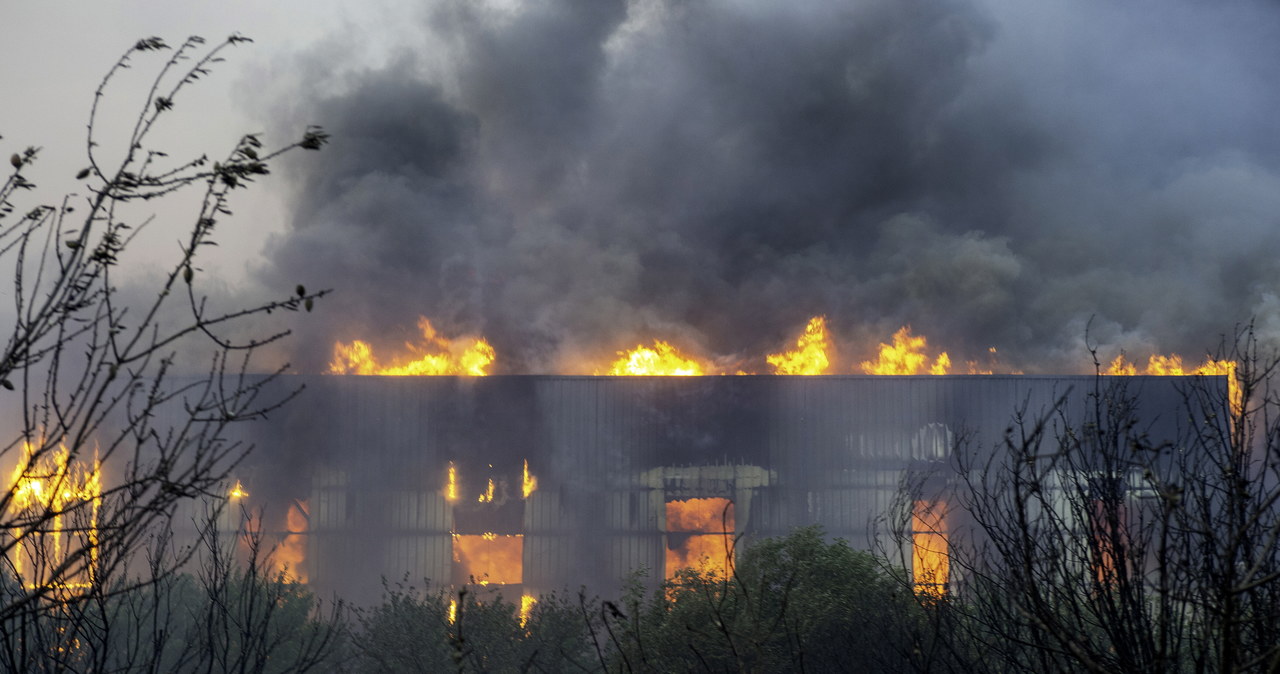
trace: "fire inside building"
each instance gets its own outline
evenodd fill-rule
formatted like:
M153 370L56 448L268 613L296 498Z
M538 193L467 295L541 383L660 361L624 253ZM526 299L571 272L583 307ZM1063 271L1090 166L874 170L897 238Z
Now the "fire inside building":
M724 571L735 545L814 524L860 548L870 544L871 520L887 510L907 470L950 470L957 441L977 447L997 447L1018 408L1036 415L1063 399L1069 414L1081 412L1098 380L1092 376L775 376L631 377L562 376L404 377L326 375L285 377L282 386L306 386L302 396L267 422L248 426L257 449L238 471L243 504L262 511L266 529L279 531L277 559L291 576L358 602L377 600L385 582L496 585L507 599L569 589L615 594L622 579L640 570L652 586L686 566ZM1124 377L1152 434L1172 437L1186 377ZM916 513L913 562L918 579L946 583L946 517L933 511Z

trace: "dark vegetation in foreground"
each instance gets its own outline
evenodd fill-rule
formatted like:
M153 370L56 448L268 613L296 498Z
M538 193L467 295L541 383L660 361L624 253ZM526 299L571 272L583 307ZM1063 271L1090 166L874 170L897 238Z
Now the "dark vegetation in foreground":
M207 536L196 570L152 580L143 591L93 593L95 601L63 601L62 610L43 613L0 641L5 666L12 671L211 672L433 672L912 671L930 671L938 664L929 623L932 600L917 600L907 580L869 553L852 549L843 540L826 541L819 529L810 526L781 539L765 539L743 549L730 579L688 570L652 593L644 591L641 577L634 577L618 602L569 593L543 596L522 621L519 604L477 585L456 590L390 585L380 605L348 610L342 604L321 602L303 587L269 571L254 540L247 565L235 559L238 545Z
M923 654L909 635L925 633L927 617L901 576L894 576L869 553L852 549L844 541L826 542L818 529L810 526L782 539L761 540L743 550L730 579L687 570L654 593L646 593L637 577L618 602L565 594L544 597L534 606L524 627L520 625L519 606L503 599L476 600L474 592L463 592L454 623L448 621L449 604L459 595L423 592L401 587L390 591L382 605L359 614L348 646L353 670L365 672L398 671L761 671L891 671L917 668Z
M339 603L326 610L301 586L270 577L260 562L239 573L230 557L110 602L81 606L70 635L55 615L39 630L55 641L32 641L24 661L66 671L221 671L272 672L315 671L393 672L740 671L928 671L938 664L929 623L932 600L917 600L905 575L890 572L882 561L839 540L827 542L818 528L809 526L781 539L765 539L743 549L730 579L688 569L653 593L644 590L641 577L633 578L617 602L569 592L541 597L522 624L519 604L485 588L433 589L400 584L389 586L381 605L344 611ZM91 630L91 626L112 623L111 630Z

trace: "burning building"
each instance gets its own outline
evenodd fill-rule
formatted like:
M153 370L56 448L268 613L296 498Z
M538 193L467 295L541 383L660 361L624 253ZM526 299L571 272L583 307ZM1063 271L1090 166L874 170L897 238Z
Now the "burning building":
M857 546L870 543L870 520L886 511L907 469L946 469L957 441L992 447L1002 439L1015 410L1046 411L1062 398L1068 410L1082 411L1097 380L1091 376L824 376L614 377L512 375L483 377L296 376L283 384L307 386L303 396L267 423L250 425L257 450L239 472L245 489L279 531L295 577L360 602L378 598L383 580L500 586L508 598L583 586L601 593L615 593L620 579L640 569L653 584L687 566L725 573L735 543L815 524ZM1172 435L1184 378L1136 376L1124 378L1144 417L1158 420L1151 433ZM916 516L916 575L944 583L945 517L923 511Z

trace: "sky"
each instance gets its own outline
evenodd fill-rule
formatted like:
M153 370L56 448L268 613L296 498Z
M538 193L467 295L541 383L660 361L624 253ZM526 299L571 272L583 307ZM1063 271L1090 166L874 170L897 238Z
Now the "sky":
M233 33L249 37L255 42L230 50L225 61L208 79L184 91L171 121L157 128L158 144L175 156L224 155L242 134L266 130L265 105L256 102L271 94L271 84L260 90L261 80L275 77L259 75L344 32L372 32L371 23L384 23L381 6L353 11L332 0L256 2L245 0L209 3L110 0L91 3L7 3L0 11L0 81L6 90L0 110L0 142L8 154L32 146L40 148L40 159L31 174L47 196L76 190L72 177L85 164L85 130L95 89L111 66L140 39L157 35L176 48L190 35L202 36L211 47ZM118 137L162 62L163 56L135 60L133 71L121 74L107 92L105 108L116 115L103 131L105 146ZM234 232L237 253L257 258L270 231L283 229L284 185L273 185L244 195L247 210L265 213ZM249 273L245 264L216 265L233 283ZM353 52L375 64L381 57L373 47ZM149 255L163 260L167 250L147 250ZM190 210L178 207L170 217L179 218ZM297 134L289 133L276 140L291 140Z
M245 130L284 140L314 122L334 135L324 153L288 160L245 201L207 268L211 291L235 299L303 283L337 291L301 322L287 355L299 372L322 371L336 340L366 339L385 349L414 338L421 315L447 336L484 334L494 345L502 372L589 372L582 366L656 337L723 364L764 371L763 357L793 341L811 315L826 315L838 342L837 372L850 372L899 327L908 324L958 361L984 358L992 346L1008 368L1028 372L1088 372L1090 342L1104 355L1179 352L1194 360L1250 319L1267 345L1280 341L1280 5L1253 0L1043 0L816 0L799 4L749 0L601 0L590 2L439 0L396 3L12 3L0 12L1 150L40 144L52 189L79 168L85 118L95 82L125 47L144 35L219 37L236 30L255 39L179 109L168 140L185 151L221 153ZM160 260L170 246L160 237L145 254Z

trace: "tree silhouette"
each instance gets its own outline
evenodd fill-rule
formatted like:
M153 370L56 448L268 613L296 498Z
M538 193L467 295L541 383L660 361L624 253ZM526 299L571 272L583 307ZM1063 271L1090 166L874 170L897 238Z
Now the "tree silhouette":
M202 527L207 534L226 501L227 477L250 448L227 438L230 425L262 417L293 396L268 397L263 388L272 377L248 377L254 351L287 335L286 331L252 333L259 317L278 311L309 310L327 291L311 292L300 286L265 302L223 310L212 308L199 265L231 213L231 195L269 172L273 160L294 149L318 150L328 139L321 127L308 127L297 141L271 150L256 133L242 137L222 159L174 159L151 141L193 84L211 73L229 49L250 40L234 34L212 48L194 36L175 48L154 37L138 41L111 67L96 90L88 124L85 165L75 176L84 192L46 201L29 178L41 152L33 146L11 155L8 176L0 186L0 263L13 281L0 292L11 305L2 323L7 334L0 356L0 407L6 414L0 457L10 473L8 488L0 493L0 665L11 671L39 669L91 669L104 664L113 639L108 616L168 587L201 546L171 546L172 525L181 505L202 502L212 508ZM103 107L123 71L143 64L156 70L127 131L115 135L102 131ZM132 272L127 292L120 284L121 263L137 259L138 233L148 228L180 242L170 260L147 259L162 270L141 284ZM188 220L156 219L150 211L182 194L198 196L197 208ZM203 374L177 376L178 354L208 353Z

